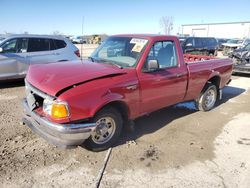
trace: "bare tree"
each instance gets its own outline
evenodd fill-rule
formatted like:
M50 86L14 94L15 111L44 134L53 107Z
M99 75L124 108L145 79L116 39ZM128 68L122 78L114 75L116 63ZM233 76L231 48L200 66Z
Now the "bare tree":
M172 16L171 17L167 16L162 16L164 17L161 17L160 21L160 25L163 29L165 34L169 35L173 29L173 24L174 20Z

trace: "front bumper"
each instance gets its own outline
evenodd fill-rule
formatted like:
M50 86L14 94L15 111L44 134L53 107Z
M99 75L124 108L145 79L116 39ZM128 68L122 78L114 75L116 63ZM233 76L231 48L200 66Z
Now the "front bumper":
M36 133L45 139L50 143L59 147L64 148L70 148L75 147L82 144L85 140L89 138L92 132L95 128L95 123L75 124L59 124L51 122L35 113L35 112L31 111L29 107L26 99L23 99L22 103L25 113L25 117L22 119L23 123L33 130Z

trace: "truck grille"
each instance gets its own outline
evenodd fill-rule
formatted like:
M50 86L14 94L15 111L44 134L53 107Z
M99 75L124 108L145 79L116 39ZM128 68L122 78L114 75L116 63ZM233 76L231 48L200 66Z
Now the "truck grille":
M25 79L25 84L27 100L28 105L31 110L34 110L40 107L42 107L43 103L44 100L47 99L54 100L55 98L41 91L33 86Z

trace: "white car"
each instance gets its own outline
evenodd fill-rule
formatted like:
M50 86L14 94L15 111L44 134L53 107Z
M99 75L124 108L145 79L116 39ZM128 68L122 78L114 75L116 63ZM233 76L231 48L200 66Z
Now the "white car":
M77 44L85 44L88 42L81 37L82 36L78 36L72 39L72 43Z
M29 65L35 64L48 63L52 63L64 61L70 61L79 59L80 55L79 51L71 41L66 38L61 37L57 36L35 35L12 35L7 37L2 41L0 41L0 80L24 78L28 69Z

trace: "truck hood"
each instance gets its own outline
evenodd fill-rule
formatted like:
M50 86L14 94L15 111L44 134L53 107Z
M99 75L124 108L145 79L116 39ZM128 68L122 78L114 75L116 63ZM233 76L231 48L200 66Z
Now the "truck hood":
M26 78L28 82L38 89L49 95L53 96L57 96L64 91L76 85L82 84L92 80L99 79L105 77L111 77L126 73L126 71L115 66L106 64L96 63L91 62L86 60L87 61L79 61L63 62L57 63L43 64L31 65L29 68L28 73Z

